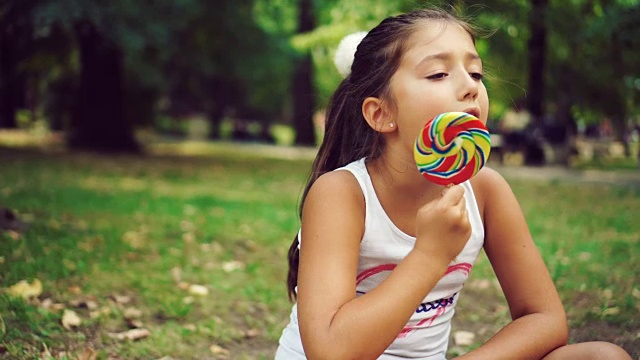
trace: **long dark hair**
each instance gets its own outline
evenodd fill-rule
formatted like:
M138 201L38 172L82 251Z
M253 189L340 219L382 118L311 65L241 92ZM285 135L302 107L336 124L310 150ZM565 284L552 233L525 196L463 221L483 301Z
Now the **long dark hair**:
M327 109L325 132L324 138L313 163L311 172L300 202L299 214L301 218L304 202L309 190L317 178L323 174L341 167L361 158L374 159L380 156L385 146L383 137L369 126L362 115L361 106L366 97L377 97L393 105L389 84L399 65L402 56L406 50L407 41L416 29L416 25L422 21L434 20L454 23L461 26L473 37L474 30L467 23L448 12L438 9L423 9L400 15L387 18L369 32L357 47L350 73L340 84L332 96ZM297 296L295 289L297 284L299 256L299 240L297 234L288 251L289 269L287 283L290 300L295 300Z

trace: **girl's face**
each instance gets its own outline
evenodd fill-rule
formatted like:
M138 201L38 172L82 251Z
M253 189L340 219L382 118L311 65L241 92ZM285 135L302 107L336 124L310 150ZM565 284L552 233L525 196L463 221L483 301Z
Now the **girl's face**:
M393 119L397 124L397 130L402 142L412 146L417 136L428 120L443 112L460 111L470 113L486 123L489 103L486 89L482 81L482 64L470 35L458 25L453 23L438 22L419 24L416 31L408 40L407 49L402 58L398 69L392 78L390 86L394 104Z

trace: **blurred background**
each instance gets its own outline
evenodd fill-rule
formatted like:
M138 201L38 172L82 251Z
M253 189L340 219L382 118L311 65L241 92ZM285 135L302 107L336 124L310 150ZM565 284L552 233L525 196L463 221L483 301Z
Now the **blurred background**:
M495 160L516 164L570 164L601 158L627 158L635 166L638 150L640 79L640 8L637 0L407 1L323 0L157 0L153 1L43 0L3 0L0 4L0 129L4 142L29 142L24 132L6 131L12 129L28 130L70 149L128 152L144 151L146 142L186 139L205 140L237 140L292 145L315 146L322 135L323 110L329 97L341 79L331 62L338 40L352 32L370 29L386 16L426 5L453 7L469 18L481 28L477 45L489 75L486 81L491 101L490 128L494 134Z
M0 359L92 360L99 359L271 359L292 307L286 294L287 250L299 228L297 206L323 131L326 102L341 79L333 63L335 48L344 35L372 28L387 16L429 5L455 9L479 26L477 48L483 60L491 106L488 125L492 133L491 165L509 181L567 310L571 342L602 340L622 345L635 359L640 359L640 170L640 0L433 0L0 0ZM510 321L510 313L487 257L481 254L461 295L453 325L448 358L478 347Z

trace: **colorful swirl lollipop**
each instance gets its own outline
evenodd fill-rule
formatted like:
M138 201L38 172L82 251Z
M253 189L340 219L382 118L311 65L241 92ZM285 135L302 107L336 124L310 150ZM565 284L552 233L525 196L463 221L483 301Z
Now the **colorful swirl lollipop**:
M485 165L491 151L490 135L484 124L474 116L463 112L448 112L439 115L429 121L422 130L415 143L414 156L419 171L428 180L440 185L459 184L471 178Z

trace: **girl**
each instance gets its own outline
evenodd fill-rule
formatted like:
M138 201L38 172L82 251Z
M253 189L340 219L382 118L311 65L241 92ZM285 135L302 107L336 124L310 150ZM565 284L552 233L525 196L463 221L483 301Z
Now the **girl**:
M445 12L437 10L421 10L384 20L364 37L357 48L350 72L336 90L328 110L325 137L314 163L312 175L303 195L301 210L301 230L290 249L289 291L292 297L297 297L288 326L284 329L275 359L444 359L454 310L461 289L478 254L483 247L497 275L509 305L513 321L482 346L460 358L507 359L630 359L629 355L616 345L600 342L566 345L568 333L563 307L542 259L535 247L516 199L504 179L493 170L485 168L469 181L446 189L427 181L417 171L413 157L413 142L427 120L442 112L465 111L486 122L488 110L488 96L482 81L482 63L476 51L473 33L468 25Z

